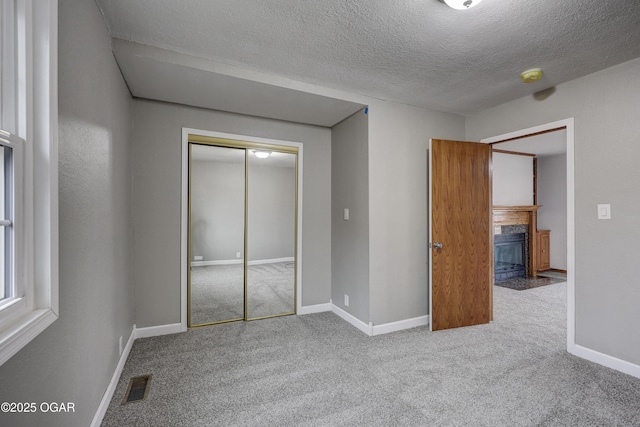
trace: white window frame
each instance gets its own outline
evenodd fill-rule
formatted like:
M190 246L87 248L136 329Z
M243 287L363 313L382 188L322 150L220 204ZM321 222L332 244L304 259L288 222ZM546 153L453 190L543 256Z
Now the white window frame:
M10 271L9 284L12 289L12 295L0 301L0 331L6 327L21 316L32 303L31 299L33 292L26 292L25 288L26 282L24 266L24 251L24 233L25 229L23 224L24 212L24 199L17 196L24 195L23 177L24 155L23 150L25 141L14 135L0 129L0 147L9 147L12 151L11 169L9 173L12 186L9 204L11 211L7 218L2 217L10 223L6 225L5 234L10 240Z
M11 146L15 155L13 166L15 190L15 206L18 210L14 214L13 233L15 237L15 295L0 305L0 365L7 361L55 321L58 317L58 205L57 130L58 121L57 100L57 36L58 0L0 0L2 41L2 77L3 89L0 94L2 105L1 127L13 135L4 135L2 144ZM15 61L6 60L7 53L11 56Z

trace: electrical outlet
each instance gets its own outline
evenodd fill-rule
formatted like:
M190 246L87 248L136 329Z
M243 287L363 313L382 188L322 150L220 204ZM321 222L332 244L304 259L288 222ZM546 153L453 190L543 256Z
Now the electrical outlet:
M119 355L121 355L123 351L123 338L121 335L119 338Z
M344 305L347 307L349 307L349 297L346 293L344 296Z
M201 261L203 260L203 256L199 256L197 255L195 256L194 257L194 261Z
M240 259L241 257L241 252L236 252L236 258Z

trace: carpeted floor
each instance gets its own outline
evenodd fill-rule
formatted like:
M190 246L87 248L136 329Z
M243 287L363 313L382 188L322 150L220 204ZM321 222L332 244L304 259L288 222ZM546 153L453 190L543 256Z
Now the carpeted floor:
M186 333L136 340L102 426L628 426L640 426L640 380L570 355L566 351L566 285L556 284L520 292L494 287L495 320L490 324L431 333L424 327L369 338L332 313L282 317L260 321L235 323L191 330ZM144 401L121 405L129 377L153 373L149 397Z
M239 264L229 265L194 267L191 271L191 323L195 325L240 318L244 317L244 294L243 265ZM251 265L248 268L248 318L294 312L294 270L292 261L276 263Z

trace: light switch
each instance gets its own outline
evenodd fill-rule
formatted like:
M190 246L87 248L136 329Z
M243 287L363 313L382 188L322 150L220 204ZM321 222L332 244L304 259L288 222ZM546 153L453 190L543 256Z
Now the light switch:
M343 214L343 218L346 222L347 221L349 220L349 209L347 208L345 208Z
M598 219L611 219L611 208L610 204L599 204L597 205L598 209Z

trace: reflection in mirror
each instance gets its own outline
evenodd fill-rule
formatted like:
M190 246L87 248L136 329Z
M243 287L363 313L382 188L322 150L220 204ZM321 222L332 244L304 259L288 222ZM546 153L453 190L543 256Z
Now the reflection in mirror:
M199 325L232 320L244 319L244 226L245 194L245 150L195 144L191 144L190 209L190 325Z
M248 246L247 291L248 306L246 315L250 319L291 313L295 313L295 279L296 177L296 168L297 154L272 152L266 159L260 150L249 150L248 157Z

